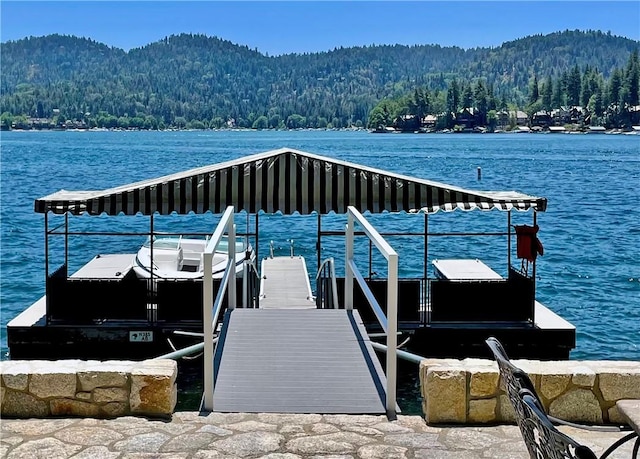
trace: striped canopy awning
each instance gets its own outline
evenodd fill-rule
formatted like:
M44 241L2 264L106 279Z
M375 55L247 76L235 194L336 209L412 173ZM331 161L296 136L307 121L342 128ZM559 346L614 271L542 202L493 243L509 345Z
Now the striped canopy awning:
M374 213L386 211L428 212L482 209L545 211L547 202L545 198L531 196L512 191L502 192L472 191L436 182L405 176L292 149L284 148L158 178L100 191L60 191L36 200L35 211L41 213L101 214L116 215L190 213L222 213L230 204L238 211L293 214L328 213L345 213L348 205L352 205L362 212L367 211Z

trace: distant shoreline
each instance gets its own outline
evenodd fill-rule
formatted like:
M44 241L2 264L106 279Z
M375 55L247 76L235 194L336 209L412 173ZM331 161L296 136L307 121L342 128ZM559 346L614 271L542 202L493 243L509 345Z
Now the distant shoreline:
M497 130L492 132L486 131L482 132L470 131L438 130L426 131L401 131L397 130L381 131L377 131L364 128L310 128L288 129L262 129L240 128L198 129L180 129L176 128L162 129L134 129L112 128L72 128L68 129L54 128L45 128L23 129L18 128L2 129L1 132L259 132L270 131L287 132L306 131L361 132L368 132L373 134L396 135L400 134L404 135L417 134L421 135L428 134L520 134L596 134L619 135L640 135L640 126L634 126L629 130L620 129L586 130L565 130L561 131L539 130Z

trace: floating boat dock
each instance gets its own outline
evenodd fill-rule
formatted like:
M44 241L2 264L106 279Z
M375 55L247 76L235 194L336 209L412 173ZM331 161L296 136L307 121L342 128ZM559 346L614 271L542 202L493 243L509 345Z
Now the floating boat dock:
M547 199L512 191L476 191L394 173L288 148L284 148L101 191L60 191L36 200L33 208L44 215L46 294L8 324L7 337L11 358L45 358L128 359L153 358L201 342L204 334L205 408L220 411L358 412L365 413L395 412L395 373L397 343L400 339L404 349L426 357L490 357L484 341L491 335L501 340L512 358L567 359L576 343L576 328L535 299L537 250L543 251L536 237L538 213L546 211ZM310 277L303 257L266 257L259 268L245 259L241 279L230 266L221 280L205 272L200 279L139 279L130 265L133 255L101 255L73 273L67 272L69 247L79 236L96 234L152 237L157 234L154 218L208 213L221 217L206 246L219 244L224 235L235 248L236 229L233 215L242 215L247 228L243 236L259 252L259 215L282 213L317 217L318 276ZM440 212L457 211L504 211L506 226L496 231L461 231L456 225L452 233L431 231L428 221ZM506 255L503 268L490 267L464 253L450 253L462 244L449 244L445 259L438 259L438 244L430 245L430 237L496 237L502 244L489 244ZM71 232L69 216L82 215L143 215L149 217L149 232ZM385 237L409 236L423 241L423 250L414 238L410 245L422 260L422 274L410 279L398 278L399 255ZM415 229L402 235L393 229L378 232L363 215L392 213L385 226L405 217ZM322 237L342 237L345 254L332 254L340 263L322 261ZM368 269L358 268L354 254L355 238L369 237ZM346 216L347 224L338 231L322 230L322 217L330 213ZM60 266L50 266L50 239L64 242L64 263ZM532 225L512 225L511 212L533 213ZM372 249L385 273L372 274ZM355 252L364 260L363 244ZM235 263L235 251L227 254Z

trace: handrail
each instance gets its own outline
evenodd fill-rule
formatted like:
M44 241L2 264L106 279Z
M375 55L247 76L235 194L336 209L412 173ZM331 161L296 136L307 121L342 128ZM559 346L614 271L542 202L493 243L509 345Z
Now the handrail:
M339 305L336 276L335 271L335 262L333 256L324 260L318 270L316 277L316 285L318 292L316 299L316 303L318 307L323 307L330 309L338 309ZM331 282L331 296L326 295L323 281L326 277L325 269L329 269L329 278Z
M372 309L378 321L382 327L385 333L388 333L388 320L386 315L380 306L377 300L370 289L364 278L357 267L353 259L348 261L349 266L352 272L353 276L361 287L364 295Z
M290 257L294 257L295 253L294 248L295 243L294 239L287 239L286 242L288 242L290 247L289 253ZM269 240L269 258L274 258L275 249L273 240Z
M345 294L345 309L349 310L353 309L353 299L354 279L356 280L372 307L378 320L386 333L386 377L387 381L386 390L386 409L388 418L395 417L396 409L397 363L397 303L398 281L398 256L396 252L354 206L349 206L347 210L348 223L346 229ZM387 278L387 316L381 309L367 284L357 268L354 258L354 240L355 234L354 227L357 222L362 227L366 235L386 259L388 264Z
M228 307L231 311L236 305L236 270L235 266L236 230L234 222L234 206L228 206L222 216L210 240L206 245L203 255L204 270L203 275L203 306L204 350L204 382L203 409L213 412L214 370L214 331L220 314L225 293L228 293ZM213 275L212 271L213 255L221 241L225 231L228 236L228 261L214 303L213 294Z
M255 261L248 258L245 261L245 268L243 272L243 308L259 308L259 298L260 294L257 281L260 277Z

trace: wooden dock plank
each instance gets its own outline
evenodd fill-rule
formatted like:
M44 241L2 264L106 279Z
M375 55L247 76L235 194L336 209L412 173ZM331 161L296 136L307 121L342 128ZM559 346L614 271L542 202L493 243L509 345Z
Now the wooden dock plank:
M214 396L214 410L224 412L345 413L385 413L384 376L371 348L357 311L306 309L236 309L227 313L220 341L216 350L216 374Z

